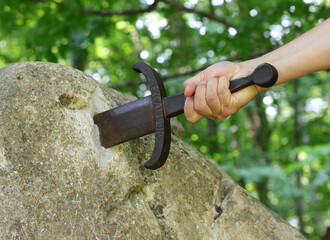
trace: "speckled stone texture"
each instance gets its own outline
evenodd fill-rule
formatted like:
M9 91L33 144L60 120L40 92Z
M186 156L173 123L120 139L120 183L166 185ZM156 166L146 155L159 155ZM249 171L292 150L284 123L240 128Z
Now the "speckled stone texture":
M143 166L153 149L153 135L147 136L107 149L99 146L98 131L92 120L94 114L133 100L134 98L104 87L78 70L56 64L33 62L24 62L10 65L0 69L0 239L111 239L164 240L175 239L200 240L209 239L240 240L284 240L305 239L298 231L264 206L231 180L226 173L211 161L177 137L173 136L171 152L165 166L155 171L147 170ZM175 127L178 135L183 134L179 127Z

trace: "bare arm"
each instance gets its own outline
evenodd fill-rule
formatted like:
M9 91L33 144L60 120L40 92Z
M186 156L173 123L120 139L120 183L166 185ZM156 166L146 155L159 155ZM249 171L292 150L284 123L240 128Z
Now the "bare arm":
M259 58L246 62L255 65L265 62L271 63L273 65L279 70L279 78L277 84L280 84L285 82L310 73L330 68L330 18L319 25L305 33L299 37L279 48Z
M264 90L258 87L251 86L233 94L228 90L230 79L249 74L258 65L265 62L269 63L275 66L279 73L278 85L285 82L310 73L330 68L330 18L292 41L277 49L261 57L240 63L224 62L220 62L211 66L184 83L185 90L185 94L188 98L185 105L185 114L188 121L195 122L204 116L213 119L224 119L245 105L256 96L258 92Z

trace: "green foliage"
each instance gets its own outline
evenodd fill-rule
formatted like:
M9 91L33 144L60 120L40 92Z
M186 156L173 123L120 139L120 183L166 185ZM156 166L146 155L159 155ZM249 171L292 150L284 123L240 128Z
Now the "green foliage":
M242 61L265 53L298 36L329 16L330 0L279 0L275 1L199 0L154 1L150 0L99 1L91 0L29 0L0 1L0 67L18 61L48 61L76 67L109 86L142 97L146 93L147 89L143 79L130 69L132 65L141 60L146 61L158 70L167 79L165 83L168 93L172 94L183 90L182 82L190 76L211 64L223 60L233 60ZM240 184L261 201L306 234L309 239L319 239L330 222L329 204L330 180L330 147L329 72L325 71L303 77L296 83L292 82L276 87L260 95L243 109L224 121L211 121L204 118L195 124L188 123L183 116L179 117L186 129L184 139L218 163Z

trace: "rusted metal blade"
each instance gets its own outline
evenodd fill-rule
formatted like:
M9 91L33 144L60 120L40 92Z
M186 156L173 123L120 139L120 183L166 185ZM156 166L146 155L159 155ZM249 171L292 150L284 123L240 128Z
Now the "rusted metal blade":
M99 128L101 145L106 148L108 148L133 139L153 133L156 131L156 121L154 113L154 108L151 96L147 96L138 100L120 106L98 114L94 116L94 122ZM165 97L163 101L164 116L168 119L179 115L183 113L185 98L183 93L179 93L171 96Z
M149 96L126 104L109 110L98 114L94 116L94 122L99 128L101 145L106 148L108 148L133 139L155 132L155 128L156 124L155 120L153 103L151 96Z

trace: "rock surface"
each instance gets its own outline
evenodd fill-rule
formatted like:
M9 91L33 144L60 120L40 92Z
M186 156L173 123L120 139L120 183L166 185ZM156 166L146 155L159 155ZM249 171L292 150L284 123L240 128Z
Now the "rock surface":
M32 62L25 62L5 66L0 71L0 239L156 239L185 239L189 240L216 239L236 240L277 239L284 240L305 239L299 232L252 197L243 189L233 182L224 171L189 145L173 135L171 152L166 164L160 170L150 171L143 167L153 148L153 135L148 136L107 149L102 148L99 144L98 131L92 120L94 114L133 100L133 98L102 86L78 70L56 64Z

